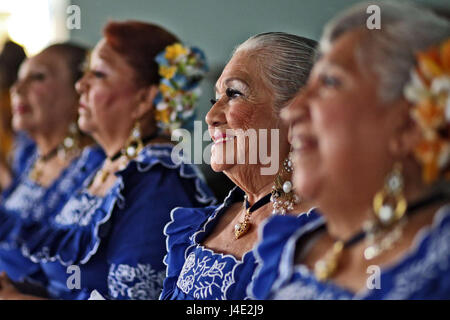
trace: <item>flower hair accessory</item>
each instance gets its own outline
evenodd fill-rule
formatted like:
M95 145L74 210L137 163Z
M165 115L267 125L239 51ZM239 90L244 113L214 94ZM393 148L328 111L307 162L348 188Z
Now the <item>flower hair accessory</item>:
M164 133L169 134L174 130L183 126L188 127L195 118L195 111L194 106L201 94L201 90L199 84L208 70L205 54L199 49L194 47L187 47L179 43L175 43L166 47L166 49L157 56L155 60L159 66L159 73L162 77L159 86L159 92L155 99L156 111L156 119L159 127Z
M450 161L450 44L450 38L439 45L417 54L417 65L411 72L411 78L409 83L405 86L404 93L407 100L414 104L411 113L414 120L418 123L422 130L423 134L422 140L416 148L415 153L416 157L423 166L423 179L426 183L430 183L436 180L439 176L441 172L448 173Z

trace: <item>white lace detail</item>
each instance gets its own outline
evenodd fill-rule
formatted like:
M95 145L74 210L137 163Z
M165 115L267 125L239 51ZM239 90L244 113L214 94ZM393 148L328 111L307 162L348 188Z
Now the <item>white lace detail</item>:
M450 228L446 227L438 229L442 222L450 213L450 206L443 206L436 214L433 222L433 226L422 229L415 237L413 249L402 260L402 261L387 269L382 269L381 276L392 272L393 276L392 287L385 288L385 294L381 299L392 300L404 300L411 299L415 293L419 293L432 282L438 283L438 279L450 269ZM276 290L272 298L276 300L342 299L363 299L370 296L372 290L365 289L353 295L342 290L338 287L327 285L319 288L317 283L312 279L314 276L312 272L303 265L299 265L295 267L295 273L301 278ZM425 253L423 257L418 258L420 245L427 236L429 241L424 249ZM414 259L402 268L403 262L410 257ZM399 266L400 270L391 270ZM279 270L286 271L286 268Z
M9 211L18 212L23 220L24 219L28 218L33 209L35 214L41 215L44 210L43 206L38 204L43 201L39 201L45 196L46 189L38 186L32 186L27 183L24 183L17 186L17 187L5 201L4 204L5 208Z
M187 294L192 294L197 299L208 299L219 298L214 295L213 290L220 290L221 294L220 300L226 299L225 294L227 290L234 282L233 271L224 272L227 262L220 262L219 260L215 260L211 257L205 256L201 259L196 259L195 253L191 253L187 258L184 264L177 282L177 285L181 291Z
M90 197L83 193L80 197L72 197L70 201L68 201L62 210L59 214L55 216L55 222L62 225L71 225L76 224L81 226L85 226L89 224L93 216L97 210L102 204L104 198L96 197Z
M19 212L22 219L28 218L31 214L33 219L38 221L41 220L45 213L56 210L58 206L66 195L76 189L79 182L76 178L87 161L90 153L90 148L86 148L78 159L73 160L71 164L62 172L55 185L45 188L35 183L27 177L35 161L36 156L28 163L28 169L24 171L23 176L24 181L15 189L5 202L5 207L9 210ZM49 191L50 193L44 202L43 200Z
M340 295L333 291L326 290L320 289L314 284L306 283L302 280L298 280L291 284L284 287L276 292L272 298L275 300L329 300L340 299L338 300L350 299L350 297L346 295Z
M425 256L421 259L413 262L401 271L395 274L395 277L393 282L394 286L389 292L385 299L392 299L397 300L410 298L414 293L419 291L426 286L429 281L433 281L445 272L448 272L449 268L450 254L450 229L446 228L432 234L427 247Z
M115 299L120 298L126 298L134 300L151 300L158 299L161 292L163 283L165 276L165 271L155 271L150 264L137 264L136 267L125 264L111 264L108 276L108 286L111 297Z

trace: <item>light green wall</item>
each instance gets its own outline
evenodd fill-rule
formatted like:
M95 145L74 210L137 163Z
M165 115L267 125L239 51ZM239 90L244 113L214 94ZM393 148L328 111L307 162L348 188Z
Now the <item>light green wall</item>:
M152 22L162 25L177 35L186 43L198 46L206 52L212 69L204 86L204 95L200 104L200 112L199 117L203 117L209 107L209 99L214 96L212 91L213 85L230 55L234 47L252 35L263 32L272 31L283 31L317 39L320 35L323 26L336 12L359 1L349 0L201 0L71 0L72 4L78 5L81 10L81 29L71 31L71 39L90 46L94 46L101 36L101 29L109 19L125 20L134 19ZM424 0L419 2L450 8L450 2L446 0Z
M198 46L206 52L211 70L202 86L204 94L199 103L198 119L203 119L210 107L210 99L214 97L213 86L230 56L233 48L254 34L271 31L282 31L318 39L325 23L339 11L359 1L353 0L202 0L71 0L72 4L78 5L81 10L81 29L71 31L71 39L91 47L101 38L101 29L109 19L122 20L133 19L146 21L160 24L177 35L185 43ZM224 184L222 175L213 175L208 166L204 165L202 169L213 186L220 185L216 191L221 198L229 186L219 187ZM450 9L450 0L416 0L420 2ZM207 129L205 123L203 129Z

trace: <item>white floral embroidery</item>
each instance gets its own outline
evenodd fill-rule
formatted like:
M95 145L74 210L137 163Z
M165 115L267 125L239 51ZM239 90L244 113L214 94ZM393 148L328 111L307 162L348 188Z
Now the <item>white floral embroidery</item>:
M223 281L221 291L223 292L227 292L228 288L235 282L233 276L232 272L228 272L230 273L226 273L224 278Z
M81 226L85 226L88 225L96 211L102 204L103 198L97 197L91 197L86 194L82 194L78 197L72 197L66 204L62 210L59 214L55 216L55 222L62 225L68 225L77 224Z
M38 221L41 220L45 213L56 210L65 196L69 196L76 188L86 175L79 175L88 160L90 151L87 148L78 159L71 163L69 167L64 171L61 177L57 181L55 186L52 186L48 189L38 185L28 178L29 171L31 170L36 158L36 155L29 161L28 166L22 176L23 181L17 187L6 200L4 205L9 210L15 212L19 212L22 219L29 218L31 213L33 219ZM80 181L76 178L81 176L82 180Z
M17 187L5 201L4 204L5 208L10 211L19 213L22 219L25 219L29 217L31 211L34 210L39 211L37 210L43 211L42 205L39 204L43 201L39 201L44 197L46 191L47 190L37 185L33 185L29 183L25 182L17 186Z
M187 294L192 294L195 299L212 299L216 298L225 299L225 293L229 286L234 283L232 272L233 269L231 265L231 271L225 273L224 270L227 265L227 261L220 262L220 259L213 259L212 257L204 256L201 260L196 258L195 253L191 253L187 258L179 276L177 281L177 285L181 291ZM221 296L217 296L219 292Z
M403 262L398 264L401 268L391 271L387 269L386 273L392 273L393 278L391 287L384 288L382 299L391 300L405 300L413 298L415 294L423 292L426 296L430 282L433 286L432 290L436 290L435 285L439 285L439 277L447 273L450 268L450 229L446 225L443 229L436 228L426 233L428 238L428 244L419 252L413 251L410 256L412 259L408 263L403 266ZM304 268L297 267L296 275L300 278L283 286L275 292L272 298L276 300L304 300L335 299L359 299L370 298L371 290L366 290L354 295L345 292L336 287L329 285L325 285L321 287L312 279L313 275L309 272L305 272ZM421 244L425 236L417 243ZM426 253L419 257L421 251ZM441 217L445 217L445 210ZM382 271L382 278L384 274Z
M120 297L123 297L134 300L145 300L158 299L160 293L162 289L162 285L165 277L165 271L155 271L150 264L137 264L136 267L124 264L111 264L108 277L108 284L110 295L116 299Z
M275 300L320 300L343 299L351 299L351 297L346 295L342 295L333 291L321 288L318 288L316 284L304 282L303 280L298 280L293 283L282 288L276 292L272 298Z
M431 281L437 281L436 279L440 275L449 270L450 252L450 229L446 228L432 235L430 242L427 248L427 252L423 258L412 263L407 268L396 274L393 282L394 286L389 292L385 299L392 299L397 300L410 298L414 293L418 292Z

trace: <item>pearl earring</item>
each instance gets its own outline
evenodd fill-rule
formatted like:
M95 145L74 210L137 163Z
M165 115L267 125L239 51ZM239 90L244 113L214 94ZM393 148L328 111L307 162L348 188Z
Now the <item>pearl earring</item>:
M289 179L293 170L293 167L290 153L287 158L284 160L281 172L277 176L275 180L274 184L272 188L272 192L271 201L273 205L273 214L286 214L288 211L293 210L294 205L300 201L299 197L293 192L293 187L292 183Z

